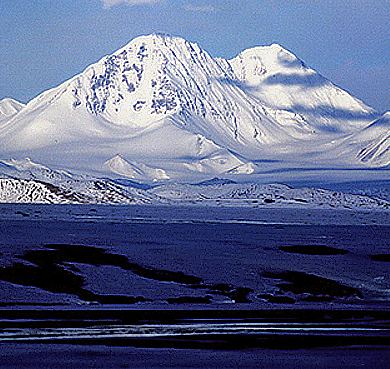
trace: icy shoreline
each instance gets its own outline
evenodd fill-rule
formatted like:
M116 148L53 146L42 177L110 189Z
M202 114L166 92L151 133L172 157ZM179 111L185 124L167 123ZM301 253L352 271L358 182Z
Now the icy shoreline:
M276 207L268 206L261 207L213 206L208 206L203 204L157 205L138 205L128 206L124 205L72 204L14 204L0 204L0 220L18 220L31 221L60 220L72 222L93 222L97 223L106 222L129 223L204 223L225 224L296 225L390 225L390 211L383 209L368 210L354 209L324 209L299 207L293 208Z

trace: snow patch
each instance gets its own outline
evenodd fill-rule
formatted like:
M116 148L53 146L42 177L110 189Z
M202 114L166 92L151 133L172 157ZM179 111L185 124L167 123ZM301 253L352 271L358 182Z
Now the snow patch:
M164 170L160 168L154 168L146 165L142 163L133 162L129 162L124 159L119 155L117 155L109 160L105 162L105 167L106 166L114 173L128 178L140 180L151 180L155 181L160 180L166 180L170 178Z
M11 118L16 115L19 111L23 109L26 105L20 102L10 98L6 98L0 101L0 123Z

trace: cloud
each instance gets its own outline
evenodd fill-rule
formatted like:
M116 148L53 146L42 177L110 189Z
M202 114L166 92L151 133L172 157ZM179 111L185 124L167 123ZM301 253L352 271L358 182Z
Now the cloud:
M102 0L104 8L107 9L120 4L131 5L129 6L134 5L151 4L160 2L160 0Z
M183 6L184 10L195 13L215 13L217 10L214 6L210 5L197 5L187 4Z
M115 6L122 4L130 6L137 5L145 5L150 4L165 3L167 0L101 0L105 9L108 9ZM213 13L217 12L217 8L211 5L194 5L189 3L182 6L185 11L195 13Z

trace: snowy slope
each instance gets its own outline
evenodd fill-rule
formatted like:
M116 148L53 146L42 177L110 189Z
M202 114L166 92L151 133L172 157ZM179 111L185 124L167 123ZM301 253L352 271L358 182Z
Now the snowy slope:
M388 112L374 120L369 126L367 126L353 134L348 135L342 139L336 140L332 143L332 149L327 154L329 161L340 162L344 161L347 165L353 163L361 163L367 167L372 168L381 168L385 170L387 169L390 163L390 113ZM387 178L386 174L383 178Z
M21 110L25 107L25 104L24 104L13 99L7 98L6 98L0 101L0 123L7 120L11 119L14 116Z
M385 166L390 164L390 112L387 112L381 117L373 122L370 126L353 136L351 140L359 149L357 156L362 162L370 164L372 166Z
M169 177L166 172L162 169L158 168L153 168L142 163L138 163L134 162L132 163L128 162L119 155L116 156L104 163L110 171L119 175L123 177L140 180L151 180L153 181L169 179Z
M305 166L335 165L349 163L355 165L379 165L376 161L365 161L347 151L336 161L328 155L345 139L367 128L378 116L374 111L307 67L292 54L278 45L248 49L232 60L214 59L197 45L180 38L161 35L137 37L123 48L87 68L84 72L59 86L42 94L30 102L18 114L9 116L0 127L0 157L21 159L25 157L59 168L94 173L123 175L130 178L175 179L193 175L230 173L241 174L257 173L255 161L280 162L286 161ZM118 155L134 168L112 161Z
M310 126L317 131L340 133L355 131L360 127L364 127L375 115L374 111L358 100L352 97L346 92L339 88L307 66L294 55L277 44L264 47L257 47L243 51L235 58L229 62L235 74L247 89L249 93L257 97L268 106L278 110L283 109L301 115L305 121L310 122Z
M41 164L35 163L29 158L23 158L25 159L17 160L13 159L9 160L0 160L0 175L2 176L6 175L6 176L29 180L30 179L34 179L42 181L49 181L53 183L57 183L63 182L68 180L82 178L82 176L76 176L62 170L56 171L49 168Z

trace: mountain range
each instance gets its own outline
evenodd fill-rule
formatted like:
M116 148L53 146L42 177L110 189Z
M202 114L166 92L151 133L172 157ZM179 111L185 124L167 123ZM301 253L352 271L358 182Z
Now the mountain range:
M145 205L160 205L211 206L263 208L293 208L340 209L388 211L390 207L390 202L386 199L364 196L357 194L344 194L340 192L306 187L302 188L294 188L281 184L238 183L231 180L226 180L216 178L193 184L165 183L156 183L152 185L141 184L130 180L119 179L97 178L86 175L73 174L65 171L56 171L27 159L22 160L0 161L0 203L78 204Z
M131 180L151 182L183 182L220 175L237 178L255 178L266 181L280 173L322 173L341 170L350 173L375 169L386 170L390 163L390 112L382 115L341 89L306 65L294 55L277 44L245 50L232 60L214 58L196 44L177 37L156 34L137 38L121 49L90 66L86 70L55 88L44 92L25 105L9 98L0 101L0 159L7 161L29 159L55 169L92 175L101 178L126 178Z

